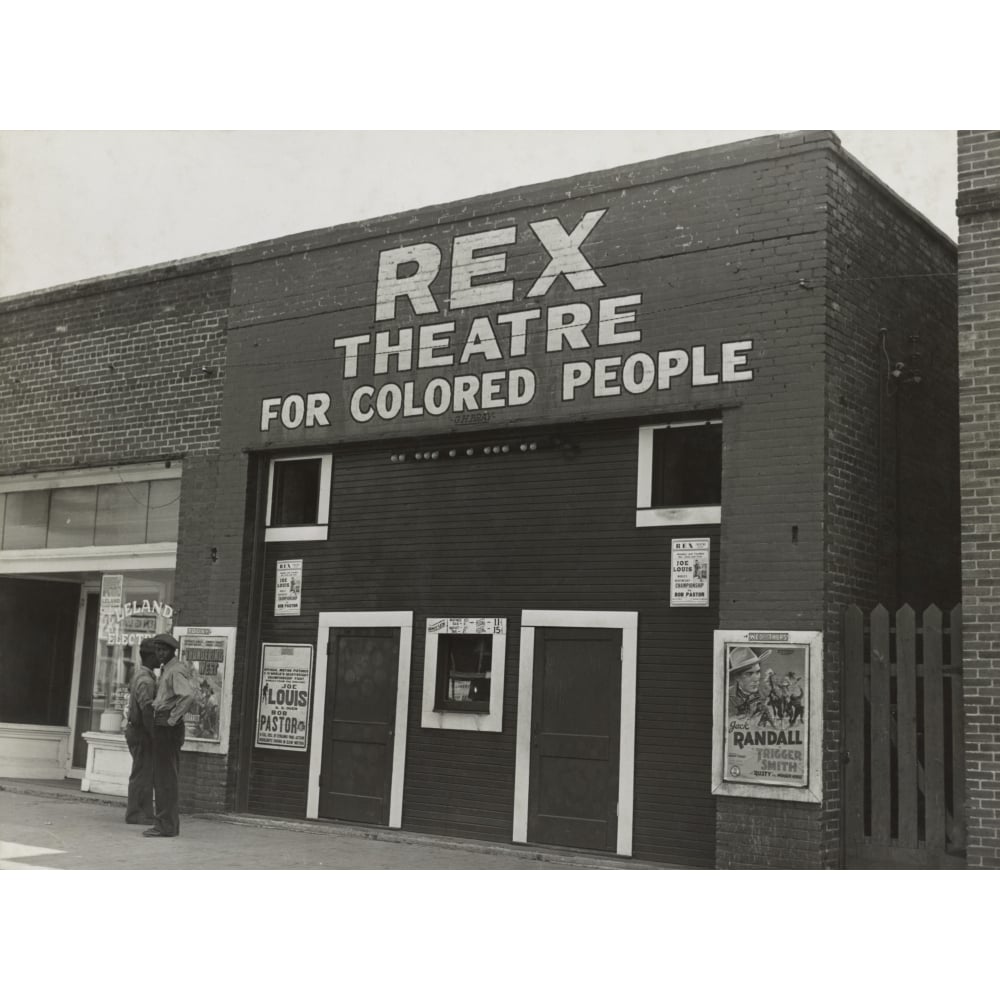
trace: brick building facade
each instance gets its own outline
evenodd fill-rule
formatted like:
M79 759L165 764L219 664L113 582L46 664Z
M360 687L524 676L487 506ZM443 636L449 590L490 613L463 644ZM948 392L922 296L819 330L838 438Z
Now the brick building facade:
M174 625L237 627L235 665L225 690L231 721L219 747L185 754L187 806L363 821L487 840L556 843L705 867L836 867L842 863L841 624L846 605L954 603L959 593L954 245L842 150L832 132L769 137L256 245L238 252L10 299L0 305L5 371L0 477L172 460L183 462L173 585ZM712 637L762 634L759 662L797 653L776 636L816 636L810 776L794 788L775 778L753 787L713 775L728 669ZM672 600L686 547L709 554L693 600ZM367 668L386 687L382 705L344 706ZM306 715L270 708L277 677L297 675L281 690L307 695ZM688 470L675 495L664 463L685 460ZM57 425L43 415L53 397L66 403ZM591 676L592 697L573 687Z
M1000 583L1000 558L997 533L1000 526L1000 489L998 485L1000 424L1000 273L1000 131L975 130L958 132L959 304L961 402L962 548L964 635L964 665L968 815L968 866L1000 868Z

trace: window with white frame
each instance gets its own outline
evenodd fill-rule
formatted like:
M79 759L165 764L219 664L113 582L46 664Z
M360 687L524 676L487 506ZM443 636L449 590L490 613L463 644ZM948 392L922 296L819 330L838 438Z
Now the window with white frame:
M269 473L265 541L313 540L327 540L332 474L332 454L299 455L272 459L269 466Z
M460 618L430 617L426 625L422 711L422 726L426 728L458 729L501 732L506 641L506 618Z
M675 524L720 523L721 513L722 424L719 417L678 420L639 428L636 526L640 527Z

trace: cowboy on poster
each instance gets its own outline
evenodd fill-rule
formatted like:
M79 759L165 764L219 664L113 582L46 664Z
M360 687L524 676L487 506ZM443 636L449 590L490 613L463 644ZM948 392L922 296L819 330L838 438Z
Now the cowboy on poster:
M793 797L770 794L773 789L811 795L818 774L821 752L818 742L822 731L820 633L810 632L752 631L716 633L716 718L713 766L717 794L752 794L754 788L761 797ZM733 786L741 786L743 790L733 792Z

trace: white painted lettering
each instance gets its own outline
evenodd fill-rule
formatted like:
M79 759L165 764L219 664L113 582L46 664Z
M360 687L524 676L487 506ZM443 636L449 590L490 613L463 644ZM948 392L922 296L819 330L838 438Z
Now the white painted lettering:
M404 327L399 330L398 339L394 345L391 340L391 331L376 332L374 367L374 374L387 374L389 356L396 356L396 368L398 372L409 371L412 366L412 354L413 332L412 328Z
M502 407L505 403L502 396L503 386L506 377L506 373L502 371L483 373L481 381L481 407L485 409Z
M528 292L528 298L544 295L560 274L564 275L575 290L603 287L603 283L579 249L583 242L588 237L607 210L603 209L586 213L571 234L567 234L559 220L551 219L530 223L531 227L551 258L547 266Z
M305 409L304 399L301 395L295 394L291 394L284 399L281 409L281 421L284 427L291 429L295 429L301 425L304 419Z
M584 361L578 362L568 362L563 365L562 394L562 401L572 401L575 397L576 389L589 383L592 375L591 363Z
M562 349L564 340L573 349L585 349L590 346L584 332L585 328L591 317L590 308L584 302L560 306L551 307L548 311L547 336L546 350L551 353Z
M306 427L321 426L329 426L330 422L327 416L331 403L331 397L325 393L308 393L306 399Z
M504 314L497 316L497 322L510 325L510 357L516 357L523 356L526 351L526 341L527 325L529 321L540 318L542 310L535 309L514 313Z
M262 400L261 409L261 417L260 430L263 432L268 430L272 422L278 418L278 413L281 402L281 397L270 397Z
M403 409L403 417L418 416L423 414L423 407L415 404L413 399L415 386L413 382L405 382L403 389L404 398Z
M454 322L447 323L433 324L421 327L419 333L418 368L439 367L446 367L454 364L454 356L451 354L436 356L435 351L450 347L450 338L446 335L454 332L455 326Z
M473 356L480 355L490 361L502 360L503 355L497 341L488 317L482 316L474 319L460 359L460 364L465 364Z
M350 406L350 414L357 423L365 423L375 415L371 405L371 399L375 391L373 386L361 386L352 395Z
M626 323L635 323L636 311L622 312L617 311L628 306L640 305L642 301L641 293L617 298L602 299L599 304L598 344L601 346L640 341L643 333L637 329L619 331L615 328Z
M672 379L682 374L687 370L689 363L687 352L682 350L660 351L658 357L658 389L669 389Z
M618 374L617 370L620 366L622 361L621 357L596 359L594 366L594 397L600 397L617 396L621 394L621 387L617 384Z
M435 416L441 415L451 406L451 384L446 378L435 378L428 383L424 395L424 406L428 414Z
M334 340L334 348L343 348L345 353L343 378L352 378L357 376L358 347L370 343L370 335L366 334Z
M626 361L622 373L622 379L625 390L632 394L640 394L649 390L654 383L656 371L654 361L647 353L637 353L630 356Z
M399 386L394 383L387 383L380 387L376 399L376 411L381 419L391 419L398 415L402 407L402 392Z
M376 321L396 318L396 299L404 295L408 298L415 314L422 315L438 312L438 306L429 288L441 268L441 250L434 243L422 243L380 252L376 293ZM415 263L417 269L405 276L400 276L400 268Z
M722 382L730 382L752 380L754 375L753 370L738 371L749 363L746 353L753 348L753 340L737 342L730 342L722 344Z
M705 372L705 346L697 346L692 349L692 385L709 385L719 383L719 375Z
M534 372L529 369L513 369L510 374L508 393L508 406L518 406L527 404L534 398L536 387L536 380Z
M462 375L455 378L454 383L454 392L453 411L458 412L471 411L477 409L476 394L479 384L478 378L474 375Z
M514 282L510 280L501 282L486 282L473 285L472 279L483 275L503 273L506 269L507 253L475 256L477 250L512 244L516 239L516 227L511 227L457 237L453 240L450 305L454 309L511 301L514 297Z

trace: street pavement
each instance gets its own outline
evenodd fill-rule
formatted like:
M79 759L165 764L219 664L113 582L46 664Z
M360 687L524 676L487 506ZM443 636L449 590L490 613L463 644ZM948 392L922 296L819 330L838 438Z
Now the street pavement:
M124 807L104 801L0 789L0 869L164 869L207 870L314 869L527 869L548 870L622 866L611 859L566 856L507 845L480 845L391 831L368 831L322 823L268 821L262 818L181 816L181 835L176 838L143 838L143 826L124 824Z

